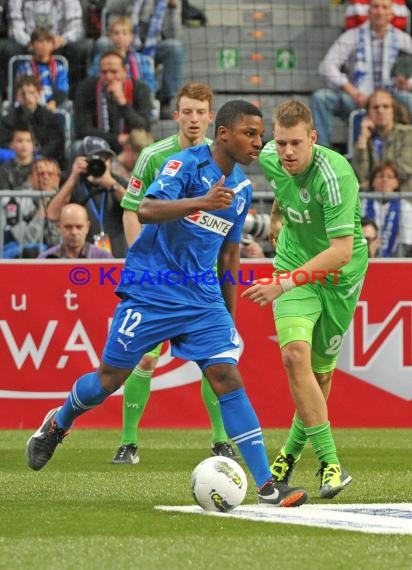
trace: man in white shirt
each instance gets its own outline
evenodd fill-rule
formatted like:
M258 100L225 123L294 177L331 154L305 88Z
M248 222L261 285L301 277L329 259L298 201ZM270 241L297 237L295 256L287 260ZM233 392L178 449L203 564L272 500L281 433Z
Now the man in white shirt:
M312 98L312 107L314 122L318 135L318 145L330 146L330 142L333 115L346 119L354 108L364 108L369 95L378 88L391 90L395 99L404 105L412 116L412 78L403 75L391 76L391 72L400 52L412 54L412 37L390 24L392 16L392 0L371 0L369 10L369 20L360 26L346 31L335 41L320 64L319 71L327 83L327 88L315 91Z

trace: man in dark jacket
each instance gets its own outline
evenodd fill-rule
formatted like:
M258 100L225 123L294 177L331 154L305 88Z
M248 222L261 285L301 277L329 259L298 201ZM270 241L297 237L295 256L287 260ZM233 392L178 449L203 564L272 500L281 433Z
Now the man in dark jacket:
M41 86L37 77L33 76L22 76L17 84L16 99L15 103L8 112L0 121L0 147L7 147L11 141L12 135L16 128L23 125L31 130L35 138L36 146L36 151L43 156L57 160L60 165L64 167L65 157L65 138L64 131L59 116L39 104L41 93Z
M76 94L74 106L76 135L76 139L82 139L87 136L96 136L104 139L116 153L120 152L130 133L133 129L140 129L150 132L151 95L149 87L142 81L128 78L126 69L121 55L114 51L108 51L101 56L99 77L92 77L84 79L79 85Z

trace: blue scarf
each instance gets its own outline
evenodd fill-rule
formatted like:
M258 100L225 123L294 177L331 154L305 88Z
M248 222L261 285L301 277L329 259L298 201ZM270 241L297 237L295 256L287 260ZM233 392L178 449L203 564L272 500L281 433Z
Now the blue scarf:
M354 70L353 83L363 94L370 95L376 88L382 88L390 90L392 86L391 69L397 58L399 49L397 43L396 31L394 27L390 25L383 39L383 47L382 62L373 62L372 43L372 32L369 21L358 27L358 42L356 52L356 60Z
M142 40L142 35L140 28L140 17L145 11L146 0L142 0L136 4L132 11L134 12L138 11L140 13L131 19L135 22L139 20L139 23L133 31L135 38L135 47L142 53L153 58L154 60L155 54L156 46L161 34L163 23L167 8L167 0L155 0L151 2L153 9L147 22L142 22L147 28L143 43Z
M386 211L382 225L376 208L379 206L379 202L374 199L367 199L366 210L366 215L375 221L380 229L381 238L380 257L392 257L394 254L398 239L400 220L400 200L391 200L390 204Z

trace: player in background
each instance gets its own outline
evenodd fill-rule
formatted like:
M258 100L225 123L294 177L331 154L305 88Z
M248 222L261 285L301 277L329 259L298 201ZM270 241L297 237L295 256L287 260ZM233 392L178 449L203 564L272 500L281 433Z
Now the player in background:
M123 221L127 242L130 247L140 233L141 229L137 215L140 203L147 189L157 176L167 157L186 148L204 143L210 144L212 141L206 137L206 132L214 117L212 109L213 92L207 84L199 83L188 83L182 87L177 96L174 117L179 127L178 133L161 140L143 149L136 163L125 195L120 205L124 208ZM135 464L139 463L138 446L138 427L150 396L151 380L162 348L162 343L145 355L125 382L123 402L123 422L120 446L112 460L113 464ZM202 398L209 416L212 430L212 444L211 449L213 455L223 455L234 458L235 454L225 431L217 398L206 378L202 375L201 386Z
M296 410L288 437L271 467L274 479L287 483L308 440L320 461L320 498L331 498L341 491L352 479L340 464L328 417L327 402L333 375L343 338L350 325L362 285L368 262L366 242L362 232L357 179L351 167L345 158L332 150L316 145L316 134L310 109L298 101L286 101L277 108L274 115L274 139L266 144L259 158L260 164L276 195L272 212L272 228L282 216L283 221L277 241L274 278L271 284L255 284L241 295L262 307L274 301L274 318L283 360Z
M143 355L165 339L171 339L172 355L197 362L218 397L226 431L238 447L255 481L258 491L259 502L284 507L297 506L308 500L307 492L301 488L292 488L272 478L259 421L247 396L237 365L239 357L239 337L233 320L238 286L231 276L238 275L240 261L239 247L244 221L252 199L252 184L237 163L247 165L257 159L262 146L264 128L261 110L244 100L227 101L216 114L214 143L191 147L171 156L163 166L159 175L149 187L139 207L139 220L146 225L127 253L124 270L125 279L120 281L116 291L122 299L116 309L100 365L97 371L81 376L75 383L63 406L49 411L40 427L28 440L25 457L30 468L38 471L48 462L77 417L100 404L124 382ZM210 279L214 274L214 264L217 259L219 279ZM170 283L168 275L174 276Z

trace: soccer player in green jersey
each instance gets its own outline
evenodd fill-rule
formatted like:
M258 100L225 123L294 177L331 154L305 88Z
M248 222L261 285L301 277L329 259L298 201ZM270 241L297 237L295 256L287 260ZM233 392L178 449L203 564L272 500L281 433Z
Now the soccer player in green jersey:
M143 149L136 163L125 195L120 205L124 208L123 221L126 237L129 247L140 234L140 226L137 215L140 203L148 187L157 176L160 169L167 157L186 148L200 144L213 142L205 136L214 116L212 109L213 92L208 85L201 83L189 83L181 88L176 98L176 109L174 117L179 127L178 133L157 142ZM112 460L113 464L138 463L138 426L149 398L151 380L163 345L159 345L153 350L145 355L124 384L123 421L121 444ZM234 458L235 454L225 431L218 400L206 378L202 375L201 386L202 397L210 419L212 430L212 442L211 451L213 455L224 455Z
M261 153L259 160L265 175L274 190L275 200L272 210L272 223L275 228L282 218L281 230L273 237L277 240L274 277L270 284L255 283L241 295L262 307L274 301L274 314L278 338L295 408L295 413L288 437L271 467L275 479L287 483L307 441L311 443L320 463L320 498L331 498L341 491L352 479L340 463L328 418L327 401L331 388L332 378L344 336L350 325L362 285L367 266L367 245L362 232L357 178L347 160L335 151L316 145L316 135L310 109L298 101L286 101L276 109L274 117L274 139L266 144Z

